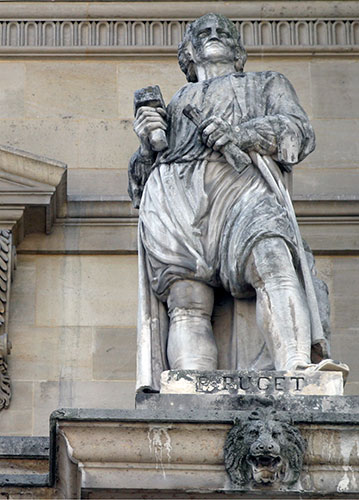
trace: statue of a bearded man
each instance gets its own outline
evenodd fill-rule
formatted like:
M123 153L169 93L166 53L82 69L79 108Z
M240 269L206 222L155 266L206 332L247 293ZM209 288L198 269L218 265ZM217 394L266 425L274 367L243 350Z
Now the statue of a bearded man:
M138 389L158 391L160 373L167 369L194 369L199 370L244 369L304 370L313 368L312 345L316 346L316 363L329 356L323 329L313 334L315 320L311 302L323 298L323 283L313 276L313 263L310 252L304 251L297 227L283 196L283 172L288 172L315 148L315 140L313 130L290 82L281 74L272 71L244 73L246 54L234 24L222 15L207 14L188 25L178 53L180 66L189 82L176 93L167 107L140 106L136 114L134 129L140 141L140 148L131 158L129 170L129 192L135 206L139 208L139 253L140 275L138 342ZM255 297L257 337L254 342L239 331L234 318L246 298ZM149 136L156 130L166 131L168 146L160 152L155 152ZM308 268L313 279L309 291ZM252 346L248 353L247 342Z

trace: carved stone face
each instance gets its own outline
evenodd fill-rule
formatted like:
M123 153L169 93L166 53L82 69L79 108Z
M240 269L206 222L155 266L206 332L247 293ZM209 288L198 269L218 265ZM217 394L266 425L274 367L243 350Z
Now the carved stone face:
M216 62L235 62L236 46L237 42L232 35L228 25L225 20L213 15L209 15L201 18L197 23L193 31L191 40L194 51L194 63L202 63L207 61Z
M267 484L273 483L279 479L283 463L281 455L281 448L280 444L282 436L282 431L280 425L274 421L266 422L253 422L252 426L245 438L248 442L249 453L247 459L250 465L254 482Z
M289 423L280 419L276 412L269 410L255 410L246 420L236 423L227 436L224 452L225 464L226 469L234 486L245 487L259 485L264 485L268 487L281 484L290 487L299 477L302 467L305 443L298 429Z

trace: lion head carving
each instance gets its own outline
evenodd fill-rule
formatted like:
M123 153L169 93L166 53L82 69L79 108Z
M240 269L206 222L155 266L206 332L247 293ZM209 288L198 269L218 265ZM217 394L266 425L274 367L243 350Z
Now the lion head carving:
M253 411L246 420L237 420L227 436L224 451L225 467L233 485L238 486L247 486L251 484L264 485L283 484L289 486L297 481L301 472L306 444L298 429L293 426L288 419L283 418L272 409L265 408Z

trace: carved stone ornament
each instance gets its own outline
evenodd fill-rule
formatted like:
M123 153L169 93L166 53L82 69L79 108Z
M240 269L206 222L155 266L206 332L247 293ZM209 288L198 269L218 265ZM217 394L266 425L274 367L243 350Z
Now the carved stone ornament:
M4 230L0 230L0 410L8 408L11 397L11 393L10 378L7 371L7 355L10 354L11 345L8 339L7 329L8 325L9 307L10 291L11 281L15 265L15 248L12 244L12 235L10 231Z
M233 487L240 488L256 487L265 485L269 487L290 487L298 480L301 472L306 444L299 430L291 424L290 420L283 417L271 408L259 408L250 413L249 417L244 420L237 420L227 436L224 449L225 468L230 478Z

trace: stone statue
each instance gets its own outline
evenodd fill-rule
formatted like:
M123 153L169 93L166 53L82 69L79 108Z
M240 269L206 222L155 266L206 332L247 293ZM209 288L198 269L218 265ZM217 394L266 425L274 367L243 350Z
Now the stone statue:
M321 295L327 303L325 286L313 276L312 255L303 245L284 183L283 173L288 172L315 148L315 139L313 130L290 82L282 75L273 71L246 73L242 71L247 57L234 24L222 15L208 14L188 25L178 52L179 64L189 83L176 92L166 110L157 87L139 91L146 99L135 99L136 114L134 128L141 145L129 162L129 192L135 207L139 207L139 256L140 276L138 340L138 390L158 391L160 373L167 369L215 370L220 369L269 369L282 370L313 369L313 360L318 363L329 356L327 340L323 333L323 308L318 307L317 298ZM234 318L241 316L241 305L256 296L256 320L258 332L243 335ZM161 130L166 133L165 140L157 142L154 132ZM333 369L333 364L325 362L327 369Z

